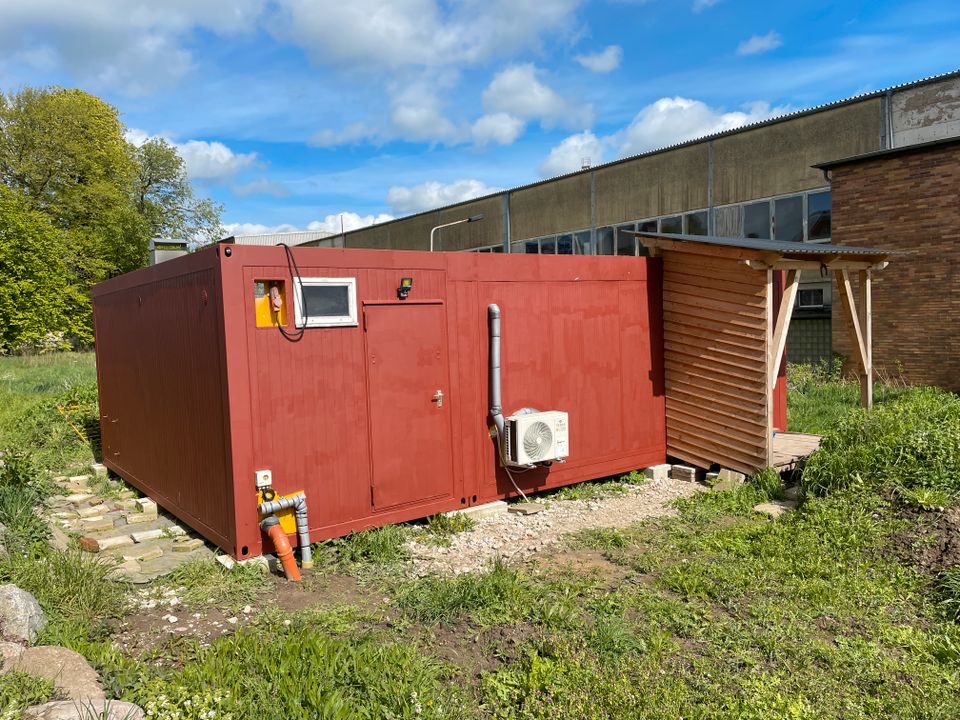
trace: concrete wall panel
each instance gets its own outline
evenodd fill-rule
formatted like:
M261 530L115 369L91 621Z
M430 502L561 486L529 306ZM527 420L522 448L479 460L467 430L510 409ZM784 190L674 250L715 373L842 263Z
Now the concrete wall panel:
M510 192L511 233L513 240L590 227L591 221L590 194L590 173L584 173Z
M893 147L901 147L907 145L932 141L960 135L960 78L952 78L895 92L892 98Z
M810 166L814 164L879 150L882 124L881 98L871 98L860 102L842 106L741 132L714 140L714 204L719 205L818 188L824 185L822 173Z
M708 157L707 142L680 148L596 170L596 205L598 226L612 224L707 207L707 179Z

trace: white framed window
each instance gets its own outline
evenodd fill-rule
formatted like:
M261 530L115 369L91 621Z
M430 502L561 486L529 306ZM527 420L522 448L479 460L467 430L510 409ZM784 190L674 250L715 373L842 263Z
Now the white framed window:
M296 322L297 327L325 327L354 326L358 325L356 290L356 278L348 277L338 278L294 278L294 299Z
M800 308L824 308L824 292L823 288L802 288L798 290L797 305Z

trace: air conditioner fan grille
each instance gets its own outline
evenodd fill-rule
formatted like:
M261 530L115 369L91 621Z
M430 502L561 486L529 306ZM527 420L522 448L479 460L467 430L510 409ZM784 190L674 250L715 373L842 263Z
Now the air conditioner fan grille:
M530 459L536 461L548 455L553 445L553 432L547 423L541 421L537 421L530 424L526 429L523 436L523 443L524 451Z

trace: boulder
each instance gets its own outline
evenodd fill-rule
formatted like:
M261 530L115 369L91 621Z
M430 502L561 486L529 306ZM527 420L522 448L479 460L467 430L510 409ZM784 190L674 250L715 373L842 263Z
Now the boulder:
M0 585L0 636L30 644L34 642L38 633L46 626L47 620L45 614L34 596L30 593L12 584Z
M2 672L15 670L35 676L52 680L56 689L67 699L76 701L101 700L105 698L97 673L87 662L83 656L72 650L57 646L37 646L24 649L18 656L5 665Z
M28 708L22 715L23 720L88 720L93 717L102 720L144 720L146 714L139 706L126 702L114 700L92 700L83 702L69 701L55 701Z

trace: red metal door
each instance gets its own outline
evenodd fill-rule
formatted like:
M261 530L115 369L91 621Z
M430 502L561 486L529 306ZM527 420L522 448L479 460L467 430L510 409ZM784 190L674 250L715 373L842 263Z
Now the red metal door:
M369 398L372 468L372 500L374 510L453 495L449 384L444 305L437 303L398 303L381 305L365 305L364 310Z

